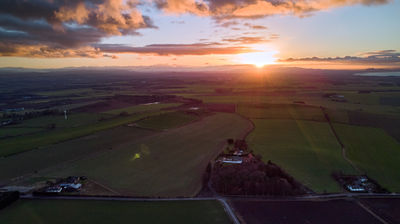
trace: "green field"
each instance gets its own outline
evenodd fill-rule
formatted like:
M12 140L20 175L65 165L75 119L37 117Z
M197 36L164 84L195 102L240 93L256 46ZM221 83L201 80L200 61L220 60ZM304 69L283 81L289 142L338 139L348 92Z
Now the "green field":
M50 91L37 92L36 94L40 95L49 96L59 96L76 95L86 95L89 93L95 92L94 91L94 90L90 88L76 88L72 89L66 89L62 90Z
M326 120L322 111L320 108L301 105L277 104L239 104L237 107L237 112L242 115L249 118L254 119L264 119L262 118L271 119L286 119L307 120L324 121Z
M102 131L84 137L71 140L61 143L41 148L40 150L32 150L3 158L0 158L0 179L0 183L10 182L11 179L16 177L29 175L37 171L45 169L51 169L56 166L63 166L65 162L77 160L107 151L127 142L137 139L143 138L153 133L152 131L130 127L122 126Z
M112 110L104 112L106 114L110 114L117 115L123 112L126 112L130 114L143 112L148 111L160 110L165 108L174 107L181 105L182 104L176 103L163 103L161 104L153 104L143 105L139 105L123 108Z
M225 224L231 223L222 206L216 201L193 201L145 202L109 201L60 200L20 200L0 212L0 217L1 223L14 224L56 224L70 224L74 223L79 224L94 223L98 224L139 223L197 223L202 224L206 223Z
M113 116L103 114L89 113L79 113L75 114L67 114L67 121L63 115L41 116L41 117L25 120L18 124L10 126L8 127L16 127L35 128L39 127L41 128L45 128L54 123L56 128L75 127L86 125L93 124L97 122L102 119L107 119Z
M48 176L55 176L84 175L101 183L123 194L143 196L193 196L202 188L202 177L208 163L217 156L228 138L239 138L250 125L247 120L233 114L217 114L204 118L200 121L153 135L146 138L134 138L110 150L79 160L70 162L60 167L39 171L37 175Z
M96 132L108 129L139 120L145 117L150 116L157 113L149 113L145 114L137 114L130 116L121 116L111 119L105 120L92 124L76 127L69 127L61 129L56 129L31 135L24 136L20 136L13 138L8 139L0 140L0 144L2 147L0 150L0 156L6 156L26 151L56 143L69 140L80 137L84 136L89 135Z
M276 163L284 169L296 179L316 192L337 192L341 191L339 186L331 176L332 172L340 170L348 174L356 172L352 168L342 157L341 152L341 148L330 129L328 123L310 121L267 119L253 119L256 129L248 136L247 140L254 153L262 155L264 161L270 160Z
M199 118L195 115L186 113L185 112L175 111L176 112L171 112L153 116L143 119L137 122L137 125L140 127L152 129L157 130L163 130L172 128L180 126L195 120Z
M370 177L374 179L381 185L389 190L389 191L400 192L400 144L393 138L381 129L368 127L354 126L342 124L335 124L334 126L336 131L343 142L345 146L347 155L357 166L367 173Z
M0 138L7 137L12 137L22 135L30 134L39 132L45 130L42 128L25 128L7 127L4 127L0 128Z

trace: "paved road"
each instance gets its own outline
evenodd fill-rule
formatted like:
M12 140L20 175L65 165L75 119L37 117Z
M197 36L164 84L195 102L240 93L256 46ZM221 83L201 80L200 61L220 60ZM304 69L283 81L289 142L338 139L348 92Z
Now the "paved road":
M362 208L369 213L383 224L390 224L387 222L379 216L367 206L362 203L363 202L357 201L357 204Z
M234 224L240 224L240 222L236 216L235 212L233 210L229 204L226 200L225 198L219 198L218 200L221 202L224 207L225 210Z
M26 199L51 199L58 200L56 199L67 200L100 200L123 201L193 201L216 200L235 200L258 201L298 201L321 200L333 200L337 199L360 198L400 198L400 194L396 193L341 193L337 194L321 194L309 195L293 197L263 197L255 196L253 197L249 196L245 197L241 196L228 196L224 197L220 196L204 197L188 197L166 198L143 198L137 197L115 196L53 196L34 196L30 194L28 195L21 195L21 198Z

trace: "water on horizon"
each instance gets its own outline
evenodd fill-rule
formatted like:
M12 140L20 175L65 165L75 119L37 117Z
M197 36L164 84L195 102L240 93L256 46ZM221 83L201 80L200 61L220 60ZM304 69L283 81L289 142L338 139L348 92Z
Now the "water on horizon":
M364 76L400 76L400 71L397 71L393 72L372 72L360 73L356 73L353 75Z

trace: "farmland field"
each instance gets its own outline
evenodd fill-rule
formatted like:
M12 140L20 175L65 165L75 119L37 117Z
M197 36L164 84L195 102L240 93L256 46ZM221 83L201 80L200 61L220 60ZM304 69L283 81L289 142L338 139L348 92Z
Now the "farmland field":
M367 198L365 199L361 199L361 202L367 206L371 209L381 217L390 222L388 223L400 223L400 199L396 198Z
M342 157L341 152L341 148L330 129L328 123L310 121L294 120L281 120L275 119L271 120L265 119L253 119L256 129L248 136L247 140L254 153L262 155L264 161L270 160L280 166L302 183L317 192L340 192L340 187L331 176L332 172L341 170L346 173L352 173L356 172L352 168Z
M0 138L7 137L12 137L22 135L30 134L42 131L45 129L41 128L29 128L11 127L2 127L4 128L0 128Z
M344 144L349 158L360 168L364 171L372 178L389 191L400 192L400 176L398 171L400 168L400 144L393 138L387 134L382 129L376 128L356 126L341 124L335 124L334 126L336 131Z
M350 201L340 200L333 200L331 201L271 201L267 202L255 201L233 201L234 208L247 224L280 223L295 224L318 224L322 223L331 224L353 224L358 223L379 224L381 222L355 203Z
M89 88L75 88L77 89L72 89L58 90L52 91L38 92L36 93L40 95L51 96L58 96L75 95L81 95L81 94L85 95L89 93L93 92L93 90Z
M56 129L49 132L41 132L36 134L24 136L20 136L13 138L8 139L0 140L0 144L3 146L0 150L0 156L7 156L41 147L84 136L100 131L105 130L125 124L133 122L150 115L151 114L138 114L130 116L124 116L97 122L98 123L77 127L70 127L62 129Z
M34 224L38 223L45 224L65 224L78 223L76 224L91 223L101 224L118 223L197 223L201 224L206 223L225 224L229 224L230 221L223 208L217 201L190 201L180 202L176 201L164 202L149 202L95 201L73 200L20 200L4 210L0 211L0 219L2 223L13 224Z
M158 110L171 107L176 107L180 105L179 103L163 103L159 104L154 104L142 105L138 105L130 107L123 108L107 111L102 113L117 115L123 112L126 112L130 114L135 113L143 112L148 111Z
M206 117L201 120L181 127L158 133L147 138L138 138L103 153L94 155L88 158L69 163L62 167L56 168L37 173L38 175L49 176L85 175L115 190L124 194L146 196L194 196L202 186L202 176L208 163L218 155L227 138L238 138L243 135L250 125L247 120L233 114L217 114Z
M140 127L158 130L163 130L173 128L187 123L195 120L199 118L195 115L177 111L175 112L171 112L153 116L149 117L148 117L137 122L136 124Z
M36 118L25 120L22 123L10 126L8 127L24 127L35 128L39 127L41 128L45 128L54 123L55 128L76 127L86 125L93 124L97 122L101 119L111 118L112 116L108 115L92 113L91 114L87 113L79 113L75 114L67 114L67 121L64 116L65 115L60 115L44 116Z
M117 127L86 136L61 143L45 147L37 150L33 150L0 159L0 168L3 172L0 172L0 184L7 182L16 177L30 175L37 171L44 169L50 169L56 165L60 165L67 161L76 160L80 158L93 155L95 153L101 153L111 149L121 144L153 134L153 132L147 130L130 127Z
M239 104L237 108L239 114L241 114L246 117L253 119L286 119L307 120L324 121L326 120L320 108L316 107L304 106L300 105L278 104L246 104Z

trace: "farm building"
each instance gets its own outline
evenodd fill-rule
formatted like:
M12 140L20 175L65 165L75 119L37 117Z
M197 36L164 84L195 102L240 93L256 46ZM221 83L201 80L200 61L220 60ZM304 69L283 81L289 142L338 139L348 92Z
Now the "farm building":
M55 187L50 187L46 189L46 192L51 193L60 193L63 189L62 187L58 186L53 186Z
M243 161L242 157L236 156L230 156L228 157L222 157L219 161L223 163L237 164L241 164Z
M339 102L345 102L347 101L344 96L345 95L341 95L335 94L336 95L331 95L330 98L332 101Z
M11 118L10 120L2 121L0 124L0 126L5 126L10 124L14 122L13 121Z

